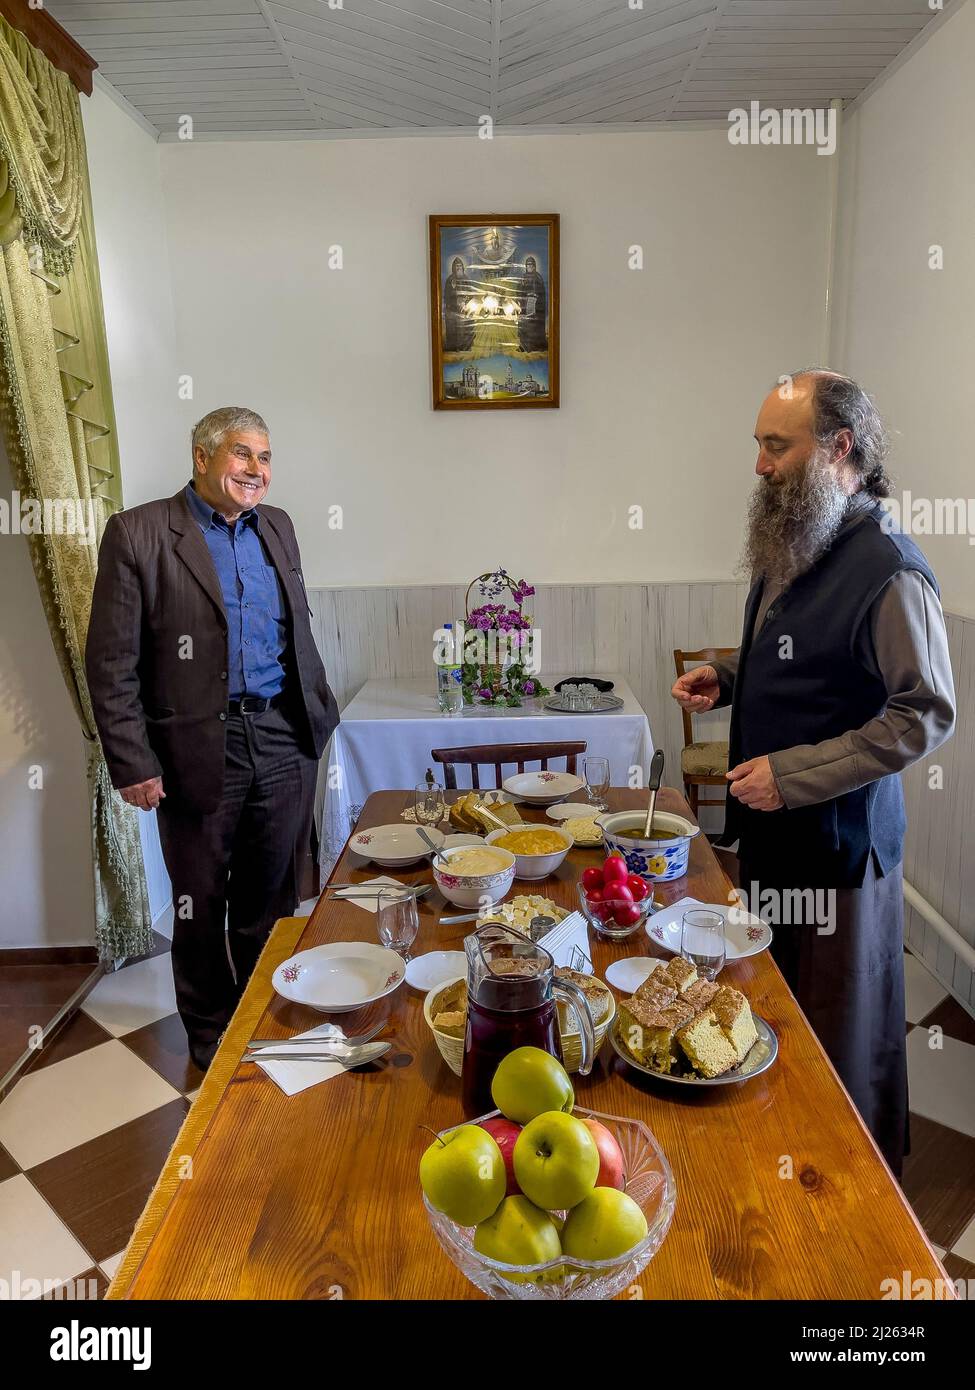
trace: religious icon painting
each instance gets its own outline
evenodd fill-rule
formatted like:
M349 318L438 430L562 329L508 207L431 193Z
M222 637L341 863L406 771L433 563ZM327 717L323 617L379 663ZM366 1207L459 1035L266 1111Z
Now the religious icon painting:
M434 215L430 217L431 328L433 368L433 404L435 409L478 409L557 407L559 403L559 218L557 214L493 215Z

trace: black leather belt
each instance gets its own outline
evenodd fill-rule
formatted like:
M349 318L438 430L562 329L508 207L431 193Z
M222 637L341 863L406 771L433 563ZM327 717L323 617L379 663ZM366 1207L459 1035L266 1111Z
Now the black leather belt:
M238 700L229 700L228 705L228 710L230 714L234 715L263 713L279 705L283 701L280 694L273 697L265 697L245 696Z

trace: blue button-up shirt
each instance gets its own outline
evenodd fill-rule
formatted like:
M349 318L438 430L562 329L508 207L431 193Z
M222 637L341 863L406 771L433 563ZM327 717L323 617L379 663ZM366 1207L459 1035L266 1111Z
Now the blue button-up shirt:
M269 698L282 692L285 680L284 654L287 642L286 610L280 582L260 534L260 518L255 508L243 512L232 529L221 515L203 501L190 482L185 489L187 501L208 546L218 576L228 622L228 687L231 700L247 695Z

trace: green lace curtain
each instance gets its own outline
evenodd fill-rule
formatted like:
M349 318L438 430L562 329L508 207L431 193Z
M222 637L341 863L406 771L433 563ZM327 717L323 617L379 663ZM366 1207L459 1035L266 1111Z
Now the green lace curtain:
M46 514L42 531L26 537L54 648L86 742L95 887L95 934L101 960L112 961L145 951L151 946L151 926L136 812L114 794L98 740L84 672L84 649L100 540L108 514L121 504L117 443L79 96L69 79L0 16L0 419L15 481L22 498L36 499Z

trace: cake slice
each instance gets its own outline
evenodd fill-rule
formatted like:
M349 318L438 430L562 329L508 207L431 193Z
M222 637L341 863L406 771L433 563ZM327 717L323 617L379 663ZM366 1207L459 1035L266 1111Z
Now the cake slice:
M719 1023L713 1010L708 1008L679 1030L676 1036L677 1042L695 1070L701 1077L712 1078L722 1075L736 1065L739 1059L734 1047Z
M741 1062L758 1038L752 1014L746 998L741 992L731 986L721 986L714 997L711 1007L718 1024L735 1052L737 1062Z
M667 963L666 972L671 982L681 995L698 979L696 968L682 957L676 956Z
M676 1000L665 1007L659 1007L649 1000L634 997L621 1003L619 1009L619 1036L633 1057L642 1064L664 1073L670 1072L676 1059L675 1042L676 1031L692 1020L692 1012L682 1001Z
M643 1000L647 1000L662 1008L671 1004L677 999L677 990L665 971L654 971L635 992L633 998Z
M686 990L682 996L683 1001L694 1009L695 1015L702 1012L710 1006L719 989L718 985L702 978L697 980Z

